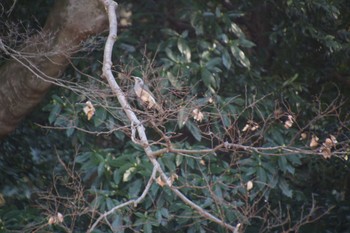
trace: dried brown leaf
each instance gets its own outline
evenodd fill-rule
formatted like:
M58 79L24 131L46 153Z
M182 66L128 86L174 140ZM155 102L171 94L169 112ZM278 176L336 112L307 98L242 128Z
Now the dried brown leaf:
M318 143L319 139L316 135L312 135L311 142L310 141L310 146L312 149L316 148L319 144Z
M89 121L95 113L95 109L91 102L89 100L88 102L87 100L86 105L83 109L84 113L88 116L87 117Z

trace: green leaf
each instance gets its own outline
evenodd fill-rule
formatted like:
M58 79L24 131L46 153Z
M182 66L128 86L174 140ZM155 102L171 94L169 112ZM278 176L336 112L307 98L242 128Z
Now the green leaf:
M123 224L123 220L122 216L118 214L114 214L114 219L112 223L112 228L113 232L124 233L125 226L124 228Z
M119 46L120 48L130 53L132 53L136 51L136 50L135 46L128 44L124 43L120 43Z
M177 167L181 165L183 161L183 155L179 154L177 154L176 157L176 162L175 162Z
M138 179L131 183L131 184L128 191L129 197L133 198L138 197L139 193L141 189L142 184L142 180L140 179Z
M63 97L60 97L54 94L52 97L54 101L52 102L55 104L59 103L61 105L65 104L64 103L63 99L61 98Z
M48 118L50 124L52 124L54 122L61 111L61 105L57 104L55 105L54 105L52 109Z
M182 107L182 109L181 107L178 113L177 118L178 125L181 130L188 120L189 114L189 112L187 108Z
M174 157L172 156L165 156L161 158L160 157L160 161L164 162L163 163L167 168L168 169L171 171L175 171L176 169L176 167L174 161Z
M251 64L250 63L249 59L245 56L244 52L236 46L234 45L233 45L230 47L232 55L245 67L249 69Z
M234 33L238 38L245 37L244 33L243 32L239 26L235 23L232 22L231 24L230 31Z
M282 171L285 173L287 170L288 163L286 158L285 156L281 156L279 157L278 158L278 163L279 167L281 170Z
M76 128L70 127L66 130L66 133L67 137L73 136L71 135L74 133L75 129Z
M157 210L156 213L156 220L158 224L161 224L163 217L162 219L162 214L160 210Z
M178 48L182 55L183 54L185 57L187 62L190 62L191 58L191 52L190 48L187 43L184 39L180 37L178 40L177 45Z
M291 84L298 78L298 74L295 74L295 75L284 82L282 86L283 88Z
M187 38L189 33L189 32L190 31L186 30L182 32L181 35L182 38Z
M223 112L222 113L222 120L225 127L229 127L231 125L231 121L227 114Z
M105 109L101 108L97 108L95 114L93 118L95 128L96 127L97 127L101 125L101 124L105 122L107 115L107 113Z
M105 163L103 162L99 164L98 167L97 171L98 173L98 177L101 177L103 175L105 168Z
M152 233L152 227L151 223L147 222L149 223L145 223L143 229L144 233Z
M113 173L113 180L116 185L118 185L120 183L121 179L121 175L118 169L115 169Z
M220 18L222 14L219 7L216 7L215 12L215 16L218 18Z
M201 71L201 77L204 83L207 87L213 86L214 88L216 87L216 83L214 75L207 69L205 68L204 67Z
M267 175L265 169L262 167L258 167L257 172L257 177L259 181L265 184L267 183Z
M197 141L201 141L201 133L199 129L193 122L189 121L187 121L186 124L187 129L190 131L193 136Z
M107 210L111 210L115 205L114 200L110 198L107 198L106 201Z
M293 195L293 191L290 189L288 184L285 179L280 179L279 182L278 187L279 185L279 187L282 191L282 193L288 197L290 197L290 199Z
M194 29L195 29L196 35L203 35L204 33L203 21L201 15L201 13L199 12L194 12L191 16L191 24Z
M221 41L225 43L225 44L229 42L229 39L227 35L223 33L224 34L220 34L218 37Z
M175 62L175 63L179 63L179 59L177 57L170 48L166 48L165 51L165 52L169 59Z
M226 51L228 50L225 50L222 55L222 61L224 65L226 68L227 69L229 70L231 66L232 63L231 58L228 52Z
M289 155L288 157L287 155L287 159L291 164L296 165L301 165L302 163L299 155Z
M161 29L161 32L166 35L176 37L180 35L175 31L169 28L164 28L166 29Z
M113 133L116 138L120 141L123 141L125 139L125 135L124 132L120 131L114 131Z
M163 217L168 218L169 218L169 213L168 209L164 208L161 208L161 212Z
M133 176L134 172L135 174L136 168L134 167L129 167L131 168L127 169L123 175L123 182L125 182L130 181Z
M239 45L246 48L251 48L257 45L254 44L256 43L254 43L251 41L244 38L240 38L239 41Z
M217 198L222 199L223 197L223 195L221 187L218 185L216 185L214 191L215 194Z
M212 70L212 71L220 65L222 64L222 58L218 57L213 57L215 58L211 58L206 64L207 65L205 65L208 70Z

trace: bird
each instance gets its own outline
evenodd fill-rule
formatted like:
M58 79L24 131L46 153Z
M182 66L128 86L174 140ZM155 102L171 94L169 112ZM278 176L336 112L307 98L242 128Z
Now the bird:
M146 85L145 85L143 80L140 77L132 76L133 77L135 81L134 86L134 90L137 97L145 104L146 104L148 109L152 109L152 108L156 109L160 112L162 112L162 108L161 107L156 101L153 95Z

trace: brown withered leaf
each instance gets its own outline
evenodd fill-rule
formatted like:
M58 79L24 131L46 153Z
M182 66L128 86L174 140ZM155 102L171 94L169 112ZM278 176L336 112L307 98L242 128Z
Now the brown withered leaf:
M307 138L307 133L303 132L302 134L301 132L300 139L301 140L306 140Z
M310 146L313 150L314 149L319 145L318 143L319 139L316 135L312 135L311 142L310 141Z
M332 154L331 153L331 148L328 147L324 145L324 147L323 145L320 149L320 151L325 159L331 158Z
M58 212L56 216L52 216L49 218L48 223L50 225L54 224L61 223L64 221L64 218L62 214Z
M259 127L259 126L256 122L249 120L242 130L242 132L250 131L254 131L258 129Z
M200 122L203 120L204 116L202 112L197 108L193 110L192 113L193 118L197 121Z
M246 132L247 131L251 128L249 124L246 124L242 130L242 132Z
M91 102L89 100L88 102L87 100L86 105L83 109L83 110L86 115L88 120L90 120L95 113L95 109Z
M338 142L335 136L331 135L330 134L330 139L331 139L334 145L335 146Z
M164 187L166 185L166 181L165 183L162 178L159 176L158 177L156 180L156 183L162 187Z
M277 121L278 120L283 116L283 110L281 108L277 108L278 109L275 109L274 113L274 117Z
M284 126L287 130L288 129L291 128L294 122L294 119L292 115L288 115L288 119L285 121Z
M324 143L323 144L325 147L332 148L334 145L333 141L329 138L326 138Z

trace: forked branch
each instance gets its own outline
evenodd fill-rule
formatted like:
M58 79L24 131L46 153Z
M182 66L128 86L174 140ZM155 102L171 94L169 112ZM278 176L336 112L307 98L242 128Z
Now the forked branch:
M112 54L113 46L117 37L117 20L116 13L117 3L112 0L100 0L104 3L109 19L109 34L105 45L103 63L103 74L113 92L116 96L121 106L131 123L133 129L135 126L139 139L132 138L134 142L140 144L143 148L146 154L153 165L153 173L142 195L137 199L128 201L113 208L109 211L101 215L88 231L91 232L103 218L105 218L119 208L132 204L137 204L144 198L148 191L148 190L152 183L152 179L156 171L158 172L165 183L173 192L177 196L188 205L195 210L202 216L207 219L217 223L231 231L236 232L238 228L226 223L222 220L214 216L193 202L189 199L175 187L172 184L171 180L162 169L153 152L150 146L144 127L132 110L126 98L124 93L116 82L112 72Z

